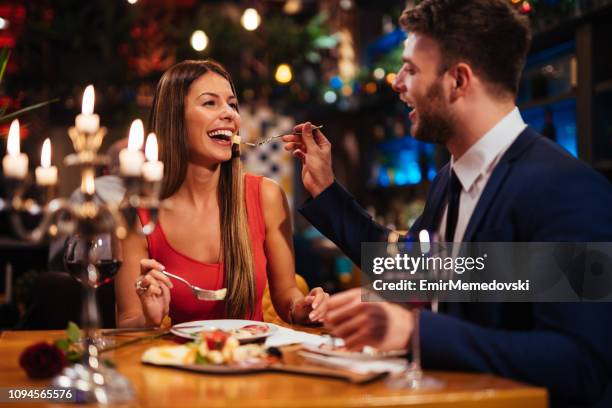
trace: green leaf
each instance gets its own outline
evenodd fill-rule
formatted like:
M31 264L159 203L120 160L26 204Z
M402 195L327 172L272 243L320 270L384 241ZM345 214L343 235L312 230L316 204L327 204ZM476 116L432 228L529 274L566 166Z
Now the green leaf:
M81 353L75 351L71 351L66 354L66 358L69 362L74 363L76 363L80 361L82 357Z
M0 123L13 119L24 113L37 109L55 102L59 101L59 97L51 100L43 102L30 106L0 117Z
M4 46L0 52L0 83L2 79L5 71L5 70L7 66L10 55L10 51L8 47Z
M66 330L68 337L69 341L75 343L79 341L81 336L80 330L79 326L75 323L71 321L68 324L67 330Z
M58 348L65 352L68 351L68 350L70 346L70 341L67 339L60 339L56 341L55 344Z

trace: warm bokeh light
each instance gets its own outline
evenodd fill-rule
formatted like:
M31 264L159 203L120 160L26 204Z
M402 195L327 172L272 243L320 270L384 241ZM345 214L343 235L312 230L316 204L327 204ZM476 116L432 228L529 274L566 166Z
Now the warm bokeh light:
M532 8L529 2L525 1L521 6L521 12L526 14L530 12L532 9Z
M261 18L259 14L256 9L252 8L247 8L242 15L241 19L241 23L245 29L249 31L253 31L257 29L261 22Z
M147 161L154 162L158 161L158 146L156 137L155 133L150 133L147 137L145 147L145 156Z
M348 11L352 9L353 7L353 1L351 0L340 0L340 2L339 4L342 9L346 11Z
M9 24L8 20L5 19L0 17L0 30L8 28Z
M127 0L129 4L136 4L138 1L139 0Z
M396 77L396 74L394 73L390 73L386 75L386 82L390 85L392 85Z
M283 11L287 14L291 14L289 15L295 14L301 11L302 9L302 1L300 0L287 0L283 7Z
M283 83L284 84L290 82L292 79L292 73L291 68L289 65L285 64L280 64L277 68L275 74L275 78L279 83Z
M19 121L16 119L11 122L8 138L7 145L7 151L10 156L16 156L20 154L20 134Z
M346 97L351 96L353 93L353 88L349 85L344 85L341 89L342 95Z
M364 87L365 92L369 94L373 94L377 91L377 87L376 83L372 82L368 82Z
M376 80L380 80L384 79L385 75L385 71L384 69L379 67L380 68L376 68L373 72L373 75Z
M144 129L143 122L139 119L137 119L132 122L129 133L128 144L128 150L132 151L136 151L141 149L144 141Z
M193 49L197 51L202 51L207 48L209 41L208 37L204 31L200 30L195 30L197 31L194 31L191 37L190 42Z
M44 168L49 168L51 164L51 143L49 138L46 138L43 144L41 154L41 166Z
M95 99L95 93L93 85L88 85L85 89L83 94L82 105L82 114L89 115L93 114Z

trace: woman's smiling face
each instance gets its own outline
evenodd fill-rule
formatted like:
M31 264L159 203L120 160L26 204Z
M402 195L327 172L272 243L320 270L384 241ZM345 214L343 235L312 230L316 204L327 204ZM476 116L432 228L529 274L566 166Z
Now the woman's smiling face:
M240 116L238 112L238 101L228 80L216 73L210 71L195 80L191 85L185 100L185 116L189 156L189 161L201 165L214 165L231 159L232 135L238 132L240 125Z

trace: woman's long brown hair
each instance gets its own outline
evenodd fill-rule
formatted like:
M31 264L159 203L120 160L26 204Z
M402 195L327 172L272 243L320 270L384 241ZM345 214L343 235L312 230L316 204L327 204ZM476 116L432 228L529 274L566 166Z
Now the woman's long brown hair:
M221 171L218 189L218 198L220 209L222 256L225 274L225 287L229 290L225 302L225 313L228 318L248 318L253 316L256 299L256 294L253 259L250 242L244 191L244 176L237 146L232 146L232 159L221 164ZM236 95L235 87L228 72L217 62L209 60L188 60L175 65L165 72L158 84L149 118L149 129L158 135L160 156L165 169L161 195L162 199L170 197L179 189L186 177L188 161L187 128L185 121L185 99L192 83L201 76L209 72L213 72L227 79Z

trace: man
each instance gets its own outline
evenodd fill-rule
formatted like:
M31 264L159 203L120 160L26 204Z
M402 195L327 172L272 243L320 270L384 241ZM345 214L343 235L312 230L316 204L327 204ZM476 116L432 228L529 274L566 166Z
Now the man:
M519 79L530 41L528 23L512 9L507 0L423 0L416 8L404 10L400 22L409 33L403 55L404 62L393 85L403 102L412 107L410 132L417 139L445 145L453 157L433 181L424 212L410 230L414 234L422 229L436 230L450 242L612 242L612 188L604 178L525 125L515 105ZM447 304L446 314L421 313L422 364L427 368L489 372L546 387L554 404L593 403L600 399L608 383L612 364L612 309L609 304L511 303ZM397 241L397 235L376 224L345 190L334 181L331 164L331 145L322 133L307 123L295 127L303 136L285 135L286 148L303 161L302 180L312 197L300 211L310 222L339 246L354 262L360 263L360 242ZM407 347L413 325L411 312L396 305L385 303L362 303L359 289L333 296L326 321L352 348L368 344L384 348Z

